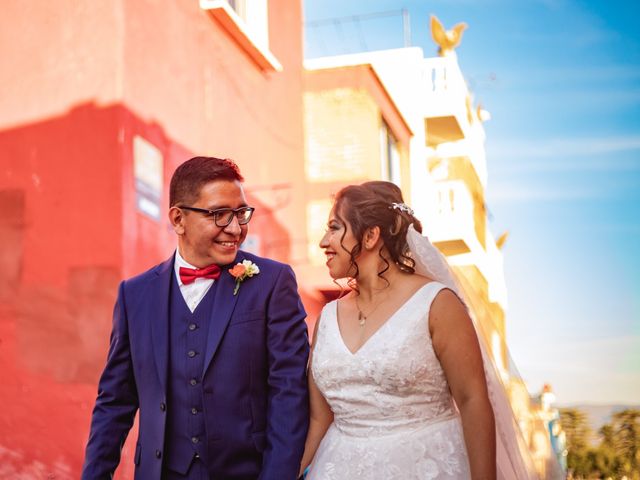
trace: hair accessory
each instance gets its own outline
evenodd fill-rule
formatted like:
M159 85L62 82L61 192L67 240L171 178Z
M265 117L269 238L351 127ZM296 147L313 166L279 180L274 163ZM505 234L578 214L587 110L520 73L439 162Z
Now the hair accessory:
M414 216L414 211L407 204L403 203L392 203L390 207L389 208L391 209L398 210L402 212L406 213L412 216Z

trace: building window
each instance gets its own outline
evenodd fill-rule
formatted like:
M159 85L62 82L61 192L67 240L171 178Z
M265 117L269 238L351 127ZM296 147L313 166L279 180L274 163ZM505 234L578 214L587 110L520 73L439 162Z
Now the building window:
M382 179L392 182L401 187L400 154L398 148L398 143L386 122L382 119L382 125L380 131L380 143L381 165L381 175Z
M236 12L241 18L245 18L244 15L246 3L244 0L226 0L229 4Z
M200 7L205 10L219 22L227 32L237 43L256 63L262 70L281 71L283 67L269 49L268 0L199 0Z
M268 27L268 9L267 0L226 0L231 7L246 25L247 29L252 36L261 47L268 49L269 44Z

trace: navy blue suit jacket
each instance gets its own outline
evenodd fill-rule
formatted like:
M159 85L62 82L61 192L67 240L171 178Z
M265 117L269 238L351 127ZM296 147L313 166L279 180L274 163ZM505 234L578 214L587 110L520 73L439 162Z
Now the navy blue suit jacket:
M306 368L309 349L304 310L298 295L294 274L289 266L240 251L234 264L248 258L260 268L259 274L244 281L234 297L235 279L223 268L215 294L214 311L208 334L203 375L204 411L207 435L207 466L211 479L242 479L279 480L296 479L308 427L309 413ZM160 479L165 438L169 332L169 289L174 271L172 258L138 276L121 283L113 317L113 327L106 366L100 379L82 475L82 479L109 479L119 463L121 450L139 408L139 433L134 460L136 479Z

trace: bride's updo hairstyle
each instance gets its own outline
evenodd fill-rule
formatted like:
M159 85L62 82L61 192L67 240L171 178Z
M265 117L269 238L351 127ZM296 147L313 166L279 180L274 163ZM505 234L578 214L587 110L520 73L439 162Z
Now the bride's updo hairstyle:
M422 232L422 225L411 213L408 209L394 208L394 204L404 204L401 189L393 183L384 181L371 181L358 185L351 185L343 188L336 194L334 211L337 218L349 226L357 242L351 251L342 246L350 253L351 263L355 269L355 273L352 278L356 280L359 272L356 260L363 248L362 241L367 229L378 226L383 243L378 254L386 265L377 275L381 276L389 269L390 261L394 263L403 271L409 273L414 273L415 262L410 256L406 238L409 225L413 225L417 232Z

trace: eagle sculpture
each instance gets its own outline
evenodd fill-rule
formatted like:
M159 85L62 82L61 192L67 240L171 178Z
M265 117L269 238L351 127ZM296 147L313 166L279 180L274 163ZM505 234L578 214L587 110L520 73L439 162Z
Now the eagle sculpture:
M446 30L440 21L433 15L431 15L431 31L433 40L439 45L438 55L442 56L446 56L454 53L454 49L460 44L464 30L467 28L467 24L463 22L457 24L450 30Z

